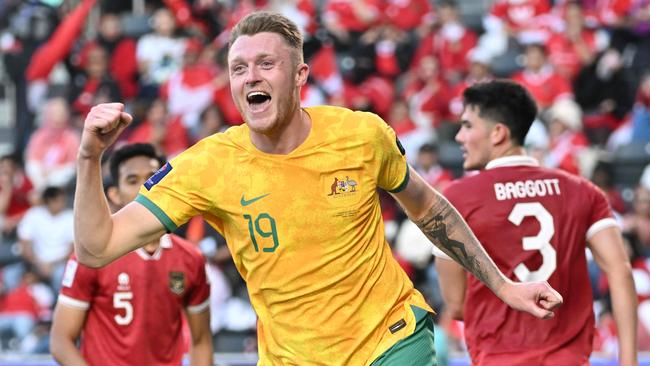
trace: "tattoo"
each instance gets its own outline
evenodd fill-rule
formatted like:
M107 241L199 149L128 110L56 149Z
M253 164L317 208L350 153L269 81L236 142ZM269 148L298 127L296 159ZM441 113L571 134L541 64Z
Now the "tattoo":
M437 246L454 260L474 275L482 282L491 288L491 281L488 273L490 264L485 262L491 262L459 215L445 199L441 200L442 205L434 205L428 214L420 220L414 221L426 236ZM461 235L469 244L469 245L449 237L448 226L453 227L459 225L464 226L464 230L459 230ZM435 206L442 206L438 208Z

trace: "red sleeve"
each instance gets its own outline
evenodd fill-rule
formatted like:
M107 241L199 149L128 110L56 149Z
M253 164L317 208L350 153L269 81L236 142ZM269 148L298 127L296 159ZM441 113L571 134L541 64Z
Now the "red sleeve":
M90 303L94 294L96 282L97 270L86 266L79 263L73 254L68 261L64 272L60 294L72 299L75 300L86 303Z
M589 181L585 181L585 183L588 187L592 201L590 215L588 225L589 223L590 228L592 227L600 221L604 219L613 219L613 214L609 203L606 196L602 190Z
M196 265L199 269L189 291L187 293L186 304L189 306L195 306L204 304L209 298L210 293L210 289L207 282L206 267L206 263L202 256L197 261Z
M70 13L61 23L45 44L40 47L34 54L26 71L26 77L28 81L47 78L53 67L69 53L84 24L88 14L97 1L95 0L85 0Z
M130 39L124 39L117 46L111 59L110 69L113 76L119 85L122 95L126 100L136 96L138 92L138 85L136 80L138 69L136 55L136 44L134 40Z

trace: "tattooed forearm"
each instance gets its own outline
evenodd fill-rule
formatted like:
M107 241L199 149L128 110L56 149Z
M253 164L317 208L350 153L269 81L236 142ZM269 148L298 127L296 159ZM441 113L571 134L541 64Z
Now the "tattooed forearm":
M428 238L455 261L461 265L489 287L493 289L502 277L496 267L472 233L460 215L445 199L441 198L422 219L414 221ZM449 236L453 235L459 240L453 239Z
M469 258L464 244L448 237L446 225L443 221L442 215L436 215L431 217L427 220L423 220L417 224L429 239L433 241L440 247L453 259L467 268L469 266L469 262L474 258Z
M455 261L460 264L466 269L477 276L483 283L488 281L487 275L475 255L468 254L465 244L459 241L450 238L447 232L447 228L442 215L434 215L432 214L416 223L428 238Z

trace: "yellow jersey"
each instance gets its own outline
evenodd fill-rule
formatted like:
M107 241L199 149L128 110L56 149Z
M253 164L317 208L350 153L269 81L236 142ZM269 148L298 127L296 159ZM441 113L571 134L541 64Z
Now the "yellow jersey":
M394 131L377 115L330 106L305 108L313 123L307 139L291 153L284 155L269 154L259 151L250 141L249 128L244 124L204 139L176 157L145 183L136 199L158 217L168 230L172 231L195 215L200 215L225 237L236 266L247 285L251 302L258 316L259 365L368 365L398 341L413 333L416 323L410 305L432 311L394 258L385 239L377 188L392 191L403 189L408 181L408 166Z

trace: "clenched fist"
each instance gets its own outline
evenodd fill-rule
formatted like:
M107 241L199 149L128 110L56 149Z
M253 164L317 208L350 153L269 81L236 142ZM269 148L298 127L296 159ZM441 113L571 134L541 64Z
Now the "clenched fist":
M563 304L563 297L545 281L540 282L534 282L520 283L510 282L504 287L499 295L508 305L517 310L524 311L540 319L549 319L554 317L554 310Z
M99 158L104 151L115 141L120 134L132 121L132 116L124 111L124 105L121 103L104 103L93 107L85 119L79 152L79 157L86 158Z

